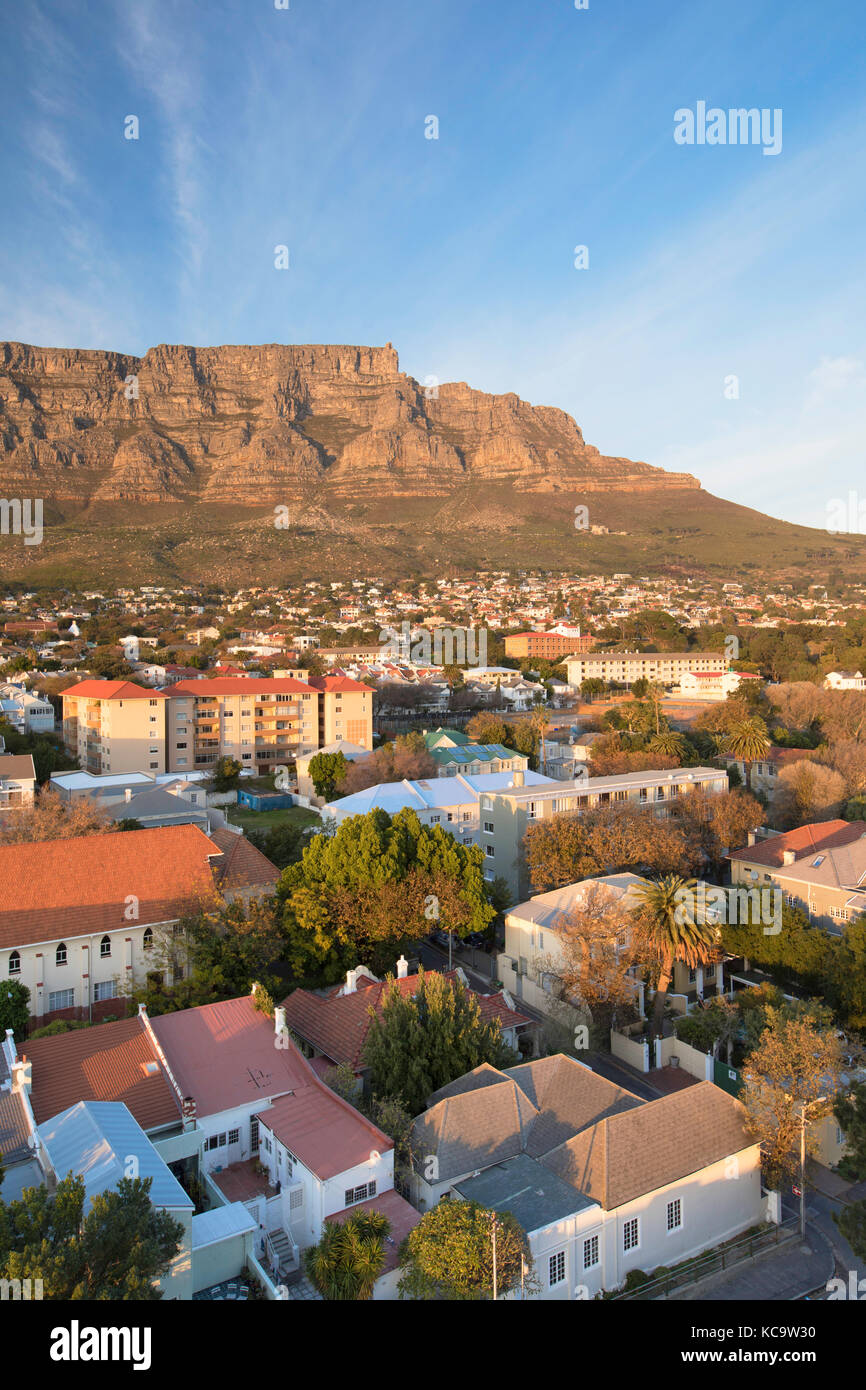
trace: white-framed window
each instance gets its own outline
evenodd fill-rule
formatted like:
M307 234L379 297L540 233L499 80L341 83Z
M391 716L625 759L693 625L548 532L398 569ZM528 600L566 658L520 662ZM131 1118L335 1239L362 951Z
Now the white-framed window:
M215 1150L226 1146L227 1140L227 1134L223 1132L221 1133L212 1135L207 1138L205 1146L206 1150Z
M666 1223L667 1231L670 1232L680 1228L682 1225L682 1216L681 1199L678 1198L671 1201L667 1204Z
M66 989L49 993L49 1011L51 1012L74 1007L74 989Z
M108 935L104 935L101 940L100 945L100 958L110 957L111 953L111 940Z
M564 1281L565 1277L565 1250L560 1250L549 1257L549 1286L552 1287Z
M19 974L21 970L21 960L19 951L12 951L9 958L8 971L10 975Z
M154 940L152 927L146 927L144 931L142 944L144 950L152 949Z
M228 1144L235 1144L240 1142L240 1132L238 1128L228 1130Z
M485 855L488 857L495 857L495 847L492 845L485 845Z
M67 963L67 947L64 942L60 942L56 949L55 958L55 962L58 966Z
M623 1228L623 1248L626 1252L639 1247L639 1218L635 1217L625 1221Z
M599 1235L594 1235L584 1240L583 1245L583 1266L585 1270L599 1265Z
M489 821L484 821L484 833L490 834L494 833L495 828L494 823Z
M346 1189L344 1195L344 1206L348 1206L362 1202L376 1195L376 1182L372 1181L366 1184L350 1189Z
M114 980L94 983L94 1001L96 1002L117 997L117 986Z

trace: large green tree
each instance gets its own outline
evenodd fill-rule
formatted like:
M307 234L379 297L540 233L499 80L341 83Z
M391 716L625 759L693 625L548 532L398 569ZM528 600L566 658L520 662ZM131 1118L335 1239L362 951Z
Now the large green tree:
M0 982L0 1037L5 1036L6 1029L11 1029L16 1039L20 1042L25 1036L30 1016L30 989L19 981L10 979Z
M494 1236L497 1293L500 1297L520 1286L522 1276L530 1291L534 1291L531 1254L525 1233L511 1213L490 1211L472 1201L443 1202L425 1214L400 1247L401 1276L399 1286L400 1297L418 1300L491 1300L494 1292Z
M459 935L484 930L496 915L485 880L482 851L476 846L463 846L442 827L421 825L416 812L406 809L391 817L381 809L345 819L333 834L313 835L299 862L285 869L276 892L286 937L288 962L298 980L331 984L361 962L383 976L401 953L436 922Z
M154 1209L149 1196L152 1179L120 1179L117 1189L94 1196L89 1212L84 1216L85 1190L83 1178L70 1175L60 1181L52 1194L45 1185L27 1189L21 1199L0 1207L0 1279L42 1279L43 1299L62 1301L156 1301L163 1296L153 1282L166 1273L183 1237L183 1228L168 1212Z
M369 1070L372 1091L379 1097L398 1099L414 1116L422 1111L428 1095L485 1062L497 1067L512 1065L518 1058L502 1040L500 1020L482 1021L478 998L457 979L453 983L439 973L427 974L421 967L414 995L406 995L392 978L384 994L380 1014L372 1014L363 1055L364 1064Z
M338 787L345 779L348 763L342 751L335 752L319 752L309 761L308 772L313 783L316 795L328 801L332 800Z

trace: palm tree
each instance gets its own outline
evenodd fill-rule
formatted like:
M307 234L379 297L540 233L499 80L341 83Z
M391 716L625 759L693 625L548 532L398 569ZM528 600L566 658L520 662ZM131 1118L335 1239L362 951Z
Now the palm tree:
M764 757L771 746L771 742L766 725L760 717L745 718L733 725L725 741L725 750L743 762L745 787L749 789L751 765L753 761Z
M647 746L648 751L674 757L681 758L687 749L687 744L682 735L672 730L668 729L656 734L649 742Z
M638 899L636 940L651 959L659 964L659 975L652 1017L653 1034L661 1034L665 1001L676 961L681 961L692 969L711 962L717 954L715 927L697 920L693 908L697 883L694 878L685 879L676 873L653 880L648 880L633 890Z
M326 1300L337 1301L369 1300L372 1296L374 1286L384 1267L384 1241L390 1229L390 1223L381 1212L371 1210L354 1212L342 1223L326 1221L318 1244L308 1251L305 1258L307 1272L313 1284Z

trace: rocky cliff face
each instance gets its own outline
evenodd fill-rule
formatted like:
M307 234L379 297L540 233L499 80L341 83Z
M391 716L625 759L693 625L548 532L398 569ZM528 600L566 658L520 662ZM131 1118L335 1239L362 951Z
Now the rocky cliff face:
M585 443L577 424L560 409L531 406L514 395L491 396L458 382L427 390L401 371L393 347L263 345L202 348L160 345L139 358L106 352L50 349L8 342L0 346L0 495L40 496L73 511L92 504L228 503L253 508L279 503L447 496L474 483L505 484L520 492L654 492L700 488L695 478L604 455Z

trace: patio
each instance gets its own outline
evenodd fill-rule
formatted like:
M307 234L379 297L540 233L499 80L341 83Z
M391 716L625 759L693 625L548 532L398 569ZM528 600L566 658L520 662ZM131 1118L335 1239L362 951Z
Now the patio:
M267 1176L254 1171L257 1160L249 1159L231 1164L219 1172L212 1172L208 1174L210 1180L226 1198L227 1202L244 1202L260 1196L270 1197L274 1195L274 1190L269 1184Z

